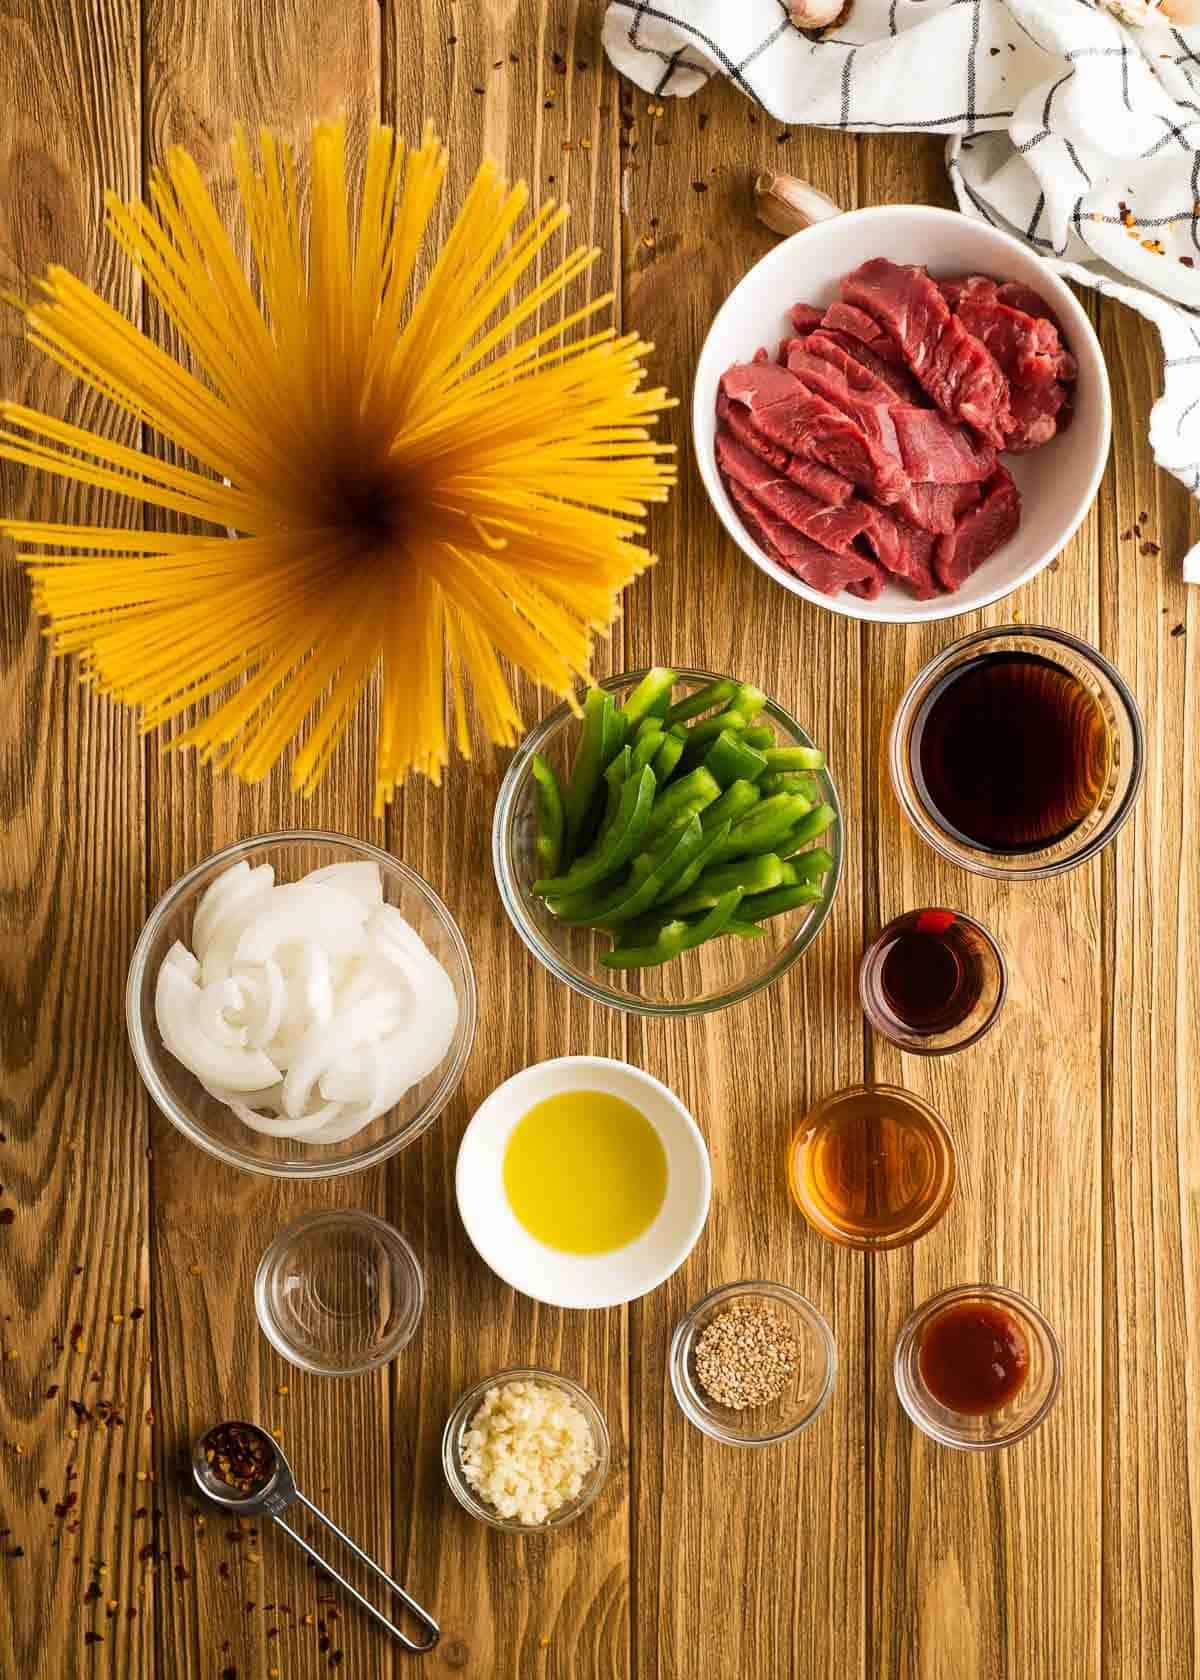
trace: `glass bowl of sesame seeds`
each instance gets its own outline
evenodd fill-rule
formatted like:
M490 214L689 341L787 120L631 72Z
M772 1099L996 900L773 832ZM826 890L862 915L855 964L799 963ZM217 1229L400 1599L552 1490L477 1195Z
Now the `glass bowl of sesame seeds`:
M809 1299L784 1285L758 1279L725 1285L704 1296L678 1323L672 1337L669 1364L672 1387L682 1411L697 1428L717 1441L736 1446L763 1447L792 1438L822 1413L833 1391L837 1367L837 1349L828 1323Z

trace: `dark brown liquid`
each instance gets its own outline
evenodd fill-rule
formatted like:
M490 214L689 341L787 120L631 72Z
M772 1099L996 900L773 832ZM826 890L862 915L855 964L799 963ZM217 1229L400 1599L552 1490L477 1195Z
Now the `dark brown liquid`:
M983 975L973 930L947 912L935 911L914 912L905 926L898 927L882 954L879 970L879 986L884 1007L903 1026L913 1033L932 1034L949 1031L967 1019L979 1000L983 987Z
M1029 1352L1024 1332L1014 1316L1002 1307L985 1301L958 1301L937 1314L924 1329L918 1355L919 1374L932 1397L949 1410L971 1416L994 1412L1015 1396L1025 1382L1029 1367Z
M934 821L957 838L986 851L1009 854L1038 851L1068 836L1095 808L1108 777L1111 755L1109 726L1097 700L1070 671L1037 654L1006 652L984 655L953 669L926 699L915 722L909 750L913 777Z
M882 1243L922 1226L946 1190L947 1141L919 1108L886 1092L870 1090L848 1096L800 1128L790 1156L789 1171L793 1196L801 1208L810 1207L849 1243Z

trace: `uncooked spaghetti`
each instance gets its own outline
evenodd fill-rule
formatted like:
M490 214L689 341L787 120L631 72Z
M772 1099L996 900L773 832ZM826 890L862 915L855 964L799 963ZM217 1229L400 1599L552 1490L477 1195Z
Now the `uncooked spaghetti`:
M308 720L292 782L309 793L324 773L374 671L382 670L375 798L380 809L412 768L438 781L449 754L448 715L460 751L469 754L465 681L490 738L511 745L521 724L503 661L562 695L588 670L591 633L612 623L621 589L654 558L639 542L647 503L664 500L674 471L648 429L671 398L645 386L638 335L579 328L612 294L585 302L546 324L537 314L589 269L598 251L580 247L555 263L545 253L568 213L550 203L526 216L527 190L484 162L422 285L415 272L446 169L446 151L429 129L415 150L378 126L370 136L356 217L350 207L343 122L314 128L306 235L292 152L264 130L257 162L240 130L232 146L261 305L192 157L176 148L151 183L151 205L107 199L108 227L189 350L191 367L174 359L69 272L53 266L24 310L32 342L182 454L180 465L11 402L0 403L0 456L178 515L182 530L140 530L18 520L0 521L18 544L58 652L80 655L85 679L139 710L147 731L192 714L175 740L250 781L264 777Z

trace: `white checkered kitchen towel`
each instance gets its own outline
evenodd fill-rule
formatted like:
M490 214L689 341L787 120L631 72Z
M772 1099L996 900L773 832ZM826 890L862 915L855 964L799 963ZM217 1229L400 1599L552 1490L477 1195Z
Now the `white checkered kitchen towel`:
M1146 27L1127 27L1088 0L854 0L848 20L818 41L790 24L784 0L611 0L605 22L605 47L618 70L657 95L688 95L718 71L782 121L864 131L917 130L949 133L948 166L961 209L1025 238L1061 274L1129 304L1157 325L1164 353L1164 392L1151 411L1149 430L1156 462L1200 496L1200 28L1177 28L1161 15ZM1200 584L1200 544L1184 560L1184 577Z

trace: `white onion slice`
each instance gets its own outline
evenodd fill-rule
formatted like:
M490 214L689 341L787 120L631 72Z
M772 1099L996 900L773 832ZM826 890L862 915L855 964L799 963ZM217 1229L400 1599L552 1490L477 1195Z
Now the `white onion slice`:
M225 1014L240 1010L244 1001L243 990L236 980L230 979L199 988L195 1005L197 1022L200 1028L214 1043L229 1046L244 1047L248 1041L245 1027L228 1021Z
M316 1027L308 1034L292 1060L284 1081L283 1102L285 1112L296 1117L308 1106L313 1086L332 1063L343 1058L362 1044L376 1041L397 1026L403 1002L393 993L380 993L340 1013L332 1022Z
M276 888L267 907L246 926L236 946L235 960L248 962L261 961L273 956L281 946L318 943L328 955L350 955L361 944L361 930L367 914L365 907L347 894L334 888L297 883Z
M203 1082L222 1086L233 1091L256 1091L272 1084L280 1077L279 1070L263 1051L218 1044L206 1035L200 1026L196 1006L199 990L175 965L162 964L157 979L155 1006L158 1028L166 1048L182 1062Z
M279 1032L288 1000L288 993L282 972L274 961L267 959L264 963L256 965L239 965L234 977L241 985L245 999L243 1020L247 1033L246 1043L252 1048L266 1048Z
M200 971L200 963L190 950L177 940L172 945L163 959L163 966L169 965L175 967L190 981L196 981Z
M303 878L303 884L330 885L357 899L369 913L383 903L383 886L378 865L368 862L349 862L326 866L313 871Z

